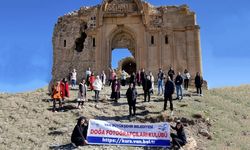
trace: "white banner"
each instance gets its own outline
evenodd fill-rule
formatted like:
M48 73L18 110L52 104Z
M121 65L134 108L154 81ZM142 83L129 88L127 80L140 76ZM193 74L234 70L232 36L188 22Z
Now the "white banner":
M159 123L149 123L145 124L139 123L121 123L113 121L104 121L91 119L89 122L89 126L88 130L87 139L89 144L98 144L119 145L141 146L163 147L170 147L170 127L168 123L167 122Z

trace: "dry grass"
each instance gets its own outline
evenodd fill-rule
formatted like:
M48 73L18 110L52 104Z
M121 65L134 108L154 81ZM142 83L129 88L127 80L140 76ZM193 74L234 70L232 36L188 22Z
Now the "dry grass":
M75 119L81 115L104 120L118 120L122 122L129 122L127 117L128 113L128 108L125 98L120 99L118 104L105 100L106 96L102 95L104 100L97 105L92 100L93 92L88 93L88 98L90 101L85 103L85 108L81 110L71 108L77 104L74 101L78 92L71 90L71 97L65 105L70 109L66 112L53 113L50 111L52 103L48 101L50 98L46 92L46 88L29 93L11 94L0 94L0 149L46 149L69 148L70 136L76 122ZM189 136L191 136L196 140L198 145L197 149L243 149L249 149L250 133L250 99L250 85L219 89L213 89L205 92L203 97L193 96L184 98L183 102L174 101L175 113L175 118L184 117L196 123L193 125L188 125L186 128ZM158 117L164 114L163 118L168 116L169 110L162 114L163 105L163 101L161 97L153 96L151 103L142 103L143 96L138 97L138 117L131 121L136 122L152 122L162 120ZM103 146L88 146L83 149L145 149L140 147ZM212 141L197 133L200 128L204 128L208 130L212 136ZM202 119L198 119L192 118L194 114L202 115ZM124 94L126 89L124 88L121 93ZM106 91L109 95L109 87ZM206 125L211 124L211 126Z

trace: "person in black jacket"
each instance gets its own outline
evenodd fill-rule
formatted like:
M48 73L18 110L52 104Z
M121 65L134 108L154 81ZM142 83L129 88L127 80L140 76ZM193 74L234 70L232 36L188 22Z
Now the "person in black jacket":
M182 89L183 79L180 72L179 72L175 79L176 90L177 98L177 99L181 100L183 97Z
M135 87L136 80L136 76L134 72L133 72L130 77L129 81L130 85L132 82Z
M112 93L111 94L111 99L114 99L115 102L118 102L118 99L120 99L120 92L121 86L119 80L116 78L115 78L112 83L111 86Z
M173 81L175 73L172 67L171 66L168 72L168 77L169 75L172 81Z
M150 92L152 88L152 83L150 79L150 76L147 76L144 82L143 91L144 89L144 101L145 103L148 96L148 102L150 102Z
M170 135L172 139L173 148L175 148L177 145L178 149L182 146L184 146L187 142L186 136L183 125L180 121L177 121L177 122L175 127L171 125L171 128L176 131L177 134L171 133Z
M144 68L143 68L140 73L140 78L143 89L144 89L144 87L146 79L146 74Z
M174 92L175 89L174 84L169 75L168 77L165 85L164 100L164 110L166 110L167 104L168 99L170 103L171 116L172 114L173 116L173 109L172 96Z
M83 146L88 144L88 141L86 140L88 127L88 121L85 117L81 116L78 120L77 125L75 127L71 136L71 142L75 144L77 146Z
M132 108L133 110L133 116L135 116L136 112L136 101L137 93L136 89L134 85L134 83L130 83L129 88L127 90L126 95L129 107L129 115L131 118L132 114Z
M201 77L199 72L197 72L195 79L195 85L197 90L197 94L201 96L204 96L202 94L202 90L203 78Z

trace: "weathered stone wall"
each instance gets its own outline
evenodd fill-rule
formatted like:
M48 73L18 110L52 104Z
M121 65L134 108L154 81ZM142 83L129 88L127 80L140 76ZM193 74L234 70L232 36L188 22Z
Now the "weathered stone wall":
M137 69L144 68L151 71L156 75L160 66L166 73L171 65L177 72L186 69L190 70L192 77L197 72L202 72L201 63L201 57L200 38L199 27L196 23L196 18L195 13L189 10L188 6L184 5L180 6L167 6L155 7L143 1L137 0L108 0L99 5L92 7L83 7L76 11L65 15L59 18L55 26L53 37L54 60L53 65L53 80L58 80L64 77L68 76L69 72L75 68L78 72L78 79L83 78L86 68L91 67L96 73L100 73L103 69L107 72L111 65L111 59L112 49L119 48L129 48L135 58ZM79 42L84 48L79 52L75 49L79 49ZM86 37L82 36L83 32Z

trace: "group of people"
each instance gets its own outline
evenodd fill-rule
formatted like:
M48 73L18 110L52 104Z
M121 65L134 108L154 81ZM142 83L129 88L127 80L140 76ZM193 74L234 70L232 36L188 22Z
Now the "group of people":
M100 97L99 95L101 91L105 86L111 86L111 91L110 98L117 102L119 99L121 94L120 92L122 86L129 85L125 95L126 95L127 101L129 108L129 117L132 117L136 115L136 106L138 94L136 86L142 86L144 94L144 102L150 102L151 95L154 94L154 88L155 82L157 83L158 91L159 96L164 96L164 103L163 110L166 110L168 101L169 101L170 105L171 115L173 115L173 97L172 97L176 89L176 99L183 100L183 84L185 90L188 90L191 76L187 69L185 69L182 75L180 71L176 74L171 66L166 75L160 67L159 70L156 81L155 80L152 72L146 73L144 69L139 70L137 73L133 73L129 75L123 70L118 78L116 70L110 69L109 78L107 78L104 70L100 75L96 75L91 70L91 68L88 68L85 73L85 77L79 82L78 95L77 99L78 103L77 108L81 109L83 107L87 97L87 91L89 90L95 92L95 101L98 102ZM64 78L60 81L55 83L52 87L53 111L56 111L56 102L59 102L59 110L62 110L65 98L65 97L69 97L69 84L66 78ZM86 138L88 126L88 119L84 117L80 117L76 125L72 134L71 140L76 146L80 146L88 144ZM186 136L181 122L177 122L176 126L171 126L172 129L176 131L177 134L171 134L173 147L174 146L180 147L186 144ZM203 79L198 71L194 79L195 86L198 94L202 97L202 89ZM76 83L77 81L77 73L74 68L70 75L70 81L71 89L77 89Z
M81 146L88 145L87 137L88 127L88 118L82 116L77 119L77 123L75 126L71 135L71 141L76 147ZM172 130L173 130L177 133L171 133L170 136L172 139L172 148L176 148L178 149L183 146L187 143L187 140L183 124L178 120L175 126L170 126ZM128 92L134 92L132 91L134 90L130 91Z
M65 102L65 98L70 96L69 90L69 86L68 82L66 78L63 78L62 80L55 83L52 87L51 92L52 90L51 96L53 100L53 112L57 111L56 110L56 104L58 101L59 105L59 111L63 111L63 106Z
M155 80L152 72L146 73L144 69L139 70L136 74L134 72L129 76L123 69L121 73L119 78L115 69L110 69L108 81L108 86L111 86L111 94L110 98L116 102L118 102L120 95L121 86L126 86L124 85L129 84L129 88L127 89L126 96L128 101L130 116L132 115L131 110L133 109L135 113L136 106L135 108L137 93L136 86L142 86L144 97L144 102L150 102L151 96L154 92L154 88ZM174 70L171 66L166 75L160 67L157 76L158 95L164 95L164 105L163 110L166 110L168 101L169 101L170 105L171 114L173 115L173 98L172 96L176 89L176 99L183 100L183 83L184 85L184 89L188 91L191 76L187 69L185 69L182 75L179 71L177 75L176 75ZM99 75L95 76L94 72L91 71L91 68L88 68L85 73L85 78L82 78L79 84L77 101L78 101L77 108L81 109L83 107L86 100L87 92L89 90L95 92L95 101L98 102L100 97L100 93L106 84L107 79L106 75L104 71ZM59 101L59 109L61 110L63 106L63 102L65 97L69 97L69 85L66 78L61 81L56 83L53 87L52 93L53 103L53 111L57 110L56 109L56 102ZM199 95L202 96L202 88L203 80L198 71L195 77L195 86ZM77 89L76 87L77 73L75 69L70 73L71 89Z

